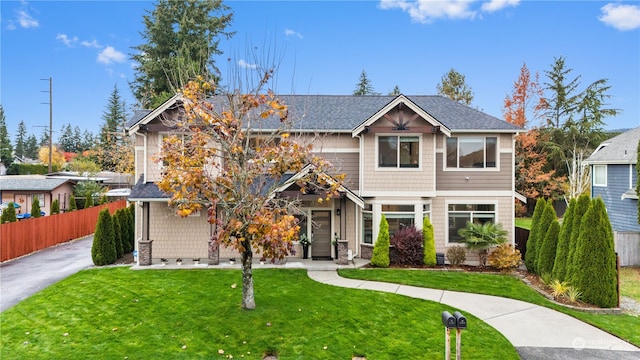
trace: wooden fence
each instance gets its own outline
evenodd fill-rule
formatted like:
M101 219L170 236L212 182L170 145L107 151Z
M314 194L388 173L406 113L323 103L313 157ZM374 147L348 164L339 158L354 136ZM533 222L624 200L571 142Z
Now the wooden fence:
M12 259L65 242L83 237L94 233L99 212L107 206L112 214L118 209L126 207L126 200L120 200L109 204L92 207L87 209L37 218L31 218L12 223L0 224L0 262Z
M640 232L615 232L614 235L616 252L617 252L620 259L620 266L640 266Z
M515 227L515 248L519 250L521 254L521 258L524 260L525 259L526 251L526 246L529 236L530 231L527 229L519 227Z

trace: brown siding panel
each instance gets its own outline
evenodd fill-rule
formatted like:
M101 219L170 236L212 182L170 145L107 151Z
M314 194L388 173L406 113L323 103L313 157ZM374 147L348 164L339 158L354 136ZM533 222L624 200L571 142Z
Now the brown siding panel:
M333 174L340 174L344 173L346 176L344 183L347 188L351 190L355 190L359 189L359 154L355 152L351 153L340 153L335 152L331 153L318 153L323 157L332 163L334 168Z
M443 171L443 153L438 153L436 157L436 186L438 191L449 191L456 190L460 191L475 190L512 190L512 153L500 153L500 171ZM465 180L468 176L469 181Z

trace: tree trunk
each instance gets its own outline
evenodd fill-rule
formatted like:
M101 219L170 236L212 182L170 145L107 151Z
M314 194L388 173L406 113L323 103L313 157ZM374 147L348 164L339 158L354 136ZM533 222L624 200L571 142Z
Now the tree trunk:
M242 308L250 310L255 309L256 305L255 306L254 290L252 274L252 252L250 246L242 254Z

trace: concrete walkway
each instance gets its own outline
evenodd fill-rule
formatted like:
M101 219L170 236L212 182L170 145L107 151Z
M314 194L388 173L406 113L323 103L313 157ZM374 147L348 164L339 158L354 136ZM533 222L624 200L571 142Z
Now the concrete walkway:
M336 271L308 271L309 278L325 284L350 288L381 291L442 303L447 306L442 309L453 312L452 308L458 309L464 314L471 314L483 320L505 336L516 348L523 359L640 359L640 349L616 337L567 315L544 307L512 299L476 294L431 289L418 287L371 281L348 279L340 277ZM468 331L472 331L473 324L470 322ZM640 318L637 328L640 332Z

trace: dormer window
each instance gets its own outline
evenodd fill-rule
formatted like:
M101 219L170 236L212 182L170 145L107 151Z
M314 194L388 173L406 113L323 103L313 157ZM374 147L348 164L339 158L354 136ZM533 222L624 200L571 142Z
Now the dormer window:
M378 136L378 167L383 168L418 168L420 161L420 141L419 136Z

